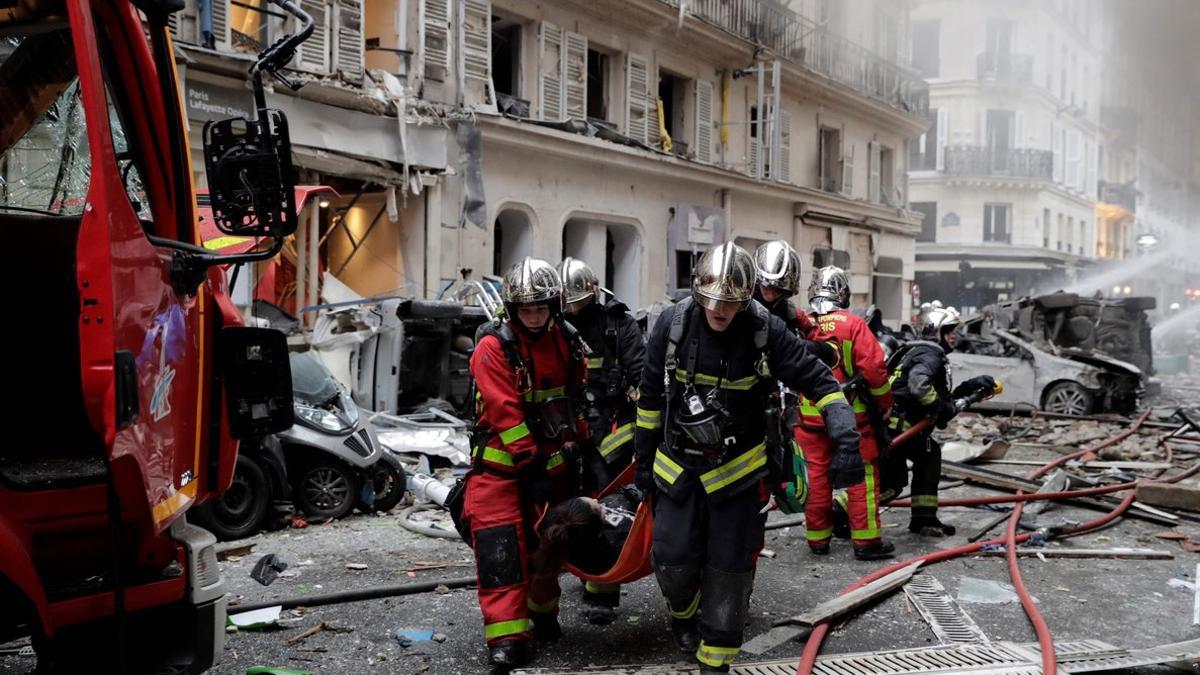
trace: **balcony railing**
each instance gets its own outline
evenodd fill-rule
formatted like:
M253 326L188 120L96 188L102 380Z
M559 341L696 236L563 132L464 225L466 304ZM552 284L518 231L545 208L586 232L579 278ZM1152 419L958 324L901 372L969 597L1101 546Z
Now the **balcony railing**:
M1123 208L1130 213L1136 213L1136 201L1137 191L1132 184L1113 183L1102 181L1099 184L1099 200L1104 203L1117 205Z
M770 51L791 62L814 73L849 87L859 93L898 109L918 115L926 115L929 104L928 84L916 73L900 66L784 7L767 0L658 0L677 9L683 1L688 14Z
M1047 150L1025 149L1007 149L973 146L947 146L944 152L945 173L957 176L989 176L1047 180L1051 180L1053 168L1053 153Z
M1033 80L1033 59L1031 55L999 52L983 52L977 55L977 79L1024 84L1031 84Z

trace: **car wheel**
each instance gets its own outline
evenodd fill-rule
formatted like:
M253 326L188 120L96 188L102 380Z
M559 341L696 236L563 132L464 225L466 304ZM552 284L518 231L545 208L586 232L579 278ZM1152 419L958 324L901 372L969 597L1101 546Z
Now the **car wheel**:
M403 499L406 488L406 480L403 472L388 461L380 460L370 467L366 472L367 477L372 481L375 496L373 510L377 512L386 512L391 510Z
M297 506L311 518L320 519L340 518L350 512L356 503L359 495L359 479L355 472L344 464L332 460L318 459L305 465L296 477L294 498Z
M271 502L270 486L263 471L255 461L243 455L239 455L230 487L217 498L199 507L194 515L196 523L213 533L220 540L240 539L254 534L266 518Z
M1048 412L1072 415L1086 415L1092 412L1094 400L1092 394L1078 383L1072 382L1061 382L1050 387L1046 392L1043 399L1043 409Z

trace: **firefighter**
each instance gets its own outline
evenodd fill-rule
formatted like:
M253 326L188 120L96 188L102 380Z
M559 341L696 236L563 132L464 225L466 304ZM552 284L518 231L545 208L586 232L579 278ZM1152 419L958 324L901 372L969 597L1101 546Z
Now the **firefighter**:
M814 271L809 290L809 299L819 331L819 338L831 346L838 359L831 371L840 383L855 383L849 397L861 438L860 446L864 470L864 481L851 486L845 494L854 556L861 560L873 560L891 557L895 546L882 540L878 509L879 503L878 460L880 449L878 440L884 417L892 402L891 389L885 360L879 343L863 319L848 311L850 296L849 278L842 268L827 266ZM834 528L833 486L830 481L831 447L829 437L825 435L823 418L812 399L805 397L800 402L800 421L795 430L795 437L807 460L809 473L809 496L805 511L806 535L810 550L817 555L828 555Z
M701 256L692 274L692 296L666 310L656 324L648 341L638 401L636 429L636 483L652 500L654 519L652 565L671 614L670 630L678 647L698 660L703 674L727 672L741 645L758 551L762 548L768 489L763 479L767 472L765 403L777 381L816 400L836 449L832 463L835 477L843 486L859 482L864 478L853 413L828 370L783 323L752 299L756 273L752 256L731 242L718 245Z
M532 530L538 514L549 505L570 496L571 450L582 430L572 398L580 396L585 378L585 348L568 323L560 320L562 285L555 267L543 261L527 257L506 271L501 288L505 317L484 327L468 365L477 390L477 418L472 440L472 467L467 479L462 518L469 528L476 559L479 598L491 663L501 669L522 665L533 655L529 638L556 640L561 633L557 619L559 589L556 570L539 570L530 560L536 542Z
M893 390L895 405L889 425L893 433L899 433L922 419L932 417L937 428L944 429L957 412L953 400L976 391L993 391L996 385L994 378L985 375L968 380L952 390L947 356L954 348L958 339L959 313L952 307L945 307L936 301L923 308L918 327L920 338L905 345L895 357L900 360L893 375ZM940 521L937 516L938 488L941 472L941 447L929 431L913 437L891 452L883 469L886 484L882 498L885 502L898 494L908 481L905 460L912 461L911 517L908 530L923 536L941 537L955 534L956 528Z
M587 362L587 385L584 391L584 415L587 425L589 442L584 446L583 467L583 491L593 496L606 486L632 461L635 408L632 394L640 380L644 350L642 331L624 304L618 301L611 292L601 288L597 276L587 264L569 256L558 267L564 285L563 306L568 319L592 350ZM587 580L584 591L585 615L590 623L603 625L613 622L619 599L619 586L598 584ZM602 299L601 292L608 295L607 302Z

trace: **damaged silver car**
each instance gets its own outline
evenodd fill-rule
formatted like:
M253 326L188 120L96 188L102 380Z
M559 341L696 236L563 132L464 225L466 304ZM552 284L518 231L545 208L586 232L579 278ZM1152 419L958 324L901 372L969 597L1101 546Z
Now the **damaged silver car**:
M979 375L993 375L1004 382L1003 393L980 406L1007 408L1017 405L1026 405L1049 412L1074 415L1108 412L1127 414L1136 411L1143 392L1143 373L1137 366L1093 351L1059 348L1050 344L1046 350L1008 331L989 328L981 316L965 322L957 348L949 357L952 377L957 383Z

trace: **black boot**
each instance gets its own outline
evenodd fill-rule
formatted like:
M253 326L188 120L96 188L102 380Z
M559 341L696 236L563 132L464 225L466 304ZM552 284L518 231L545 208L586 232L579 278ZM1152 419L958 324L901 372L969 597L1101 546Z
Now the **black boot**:
M712 666L701 664L699 671L700 675L710 675L727 674L730 670L730 666L726 665L720 666Z
M534 639L541 642L557 642L562 636L562 631L556 614L540 614L531 612L530 616L533 624L531 633Z
M954 526L943 523L935 516L923 516L921 517L914 517L910 520L909 531L927 537L935 537L952 536L957 532Z
M868 561L892 558L894 555L895 546L890 542L884 541L880 541L869 545L853 547L854 557L858 560Z
M832 531L833 536L842 539L849 539L851 535L851 531L848 513L842 503L835 498L832 509L832 518L833 522Z
M616 612L614 608L602 605L592 605L590 604L584 607L584 614L587 621L593 625L609 625L616 619Z
M532 656L532 648L528 640L505 640L489 647L489 660L491 665L500 672L506 672L511 669L520 667L528 663Z
M823 542L809 542L810 552L815 555L822 556L828 555L830 552L830 542L827 540Z
M697 625L697 621L694 617L687 619L682 619L672 618L670 625L672 636L680 652L690 655L694 655L699 646L699 637Z

